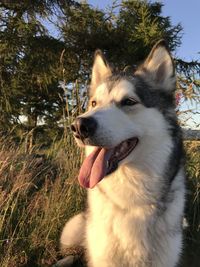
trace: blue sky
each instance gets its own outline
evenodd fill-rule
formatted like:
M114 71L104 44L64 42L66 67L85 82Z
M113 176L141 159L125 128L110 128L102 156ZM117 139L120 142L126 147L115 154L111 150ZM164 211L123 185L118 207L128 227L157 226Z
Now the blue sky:
M182 44L178 49L177 47L176 55L184 59L189 61L193 59L194 60L200 60L200 54L197 53L200 52L200 0L163 0L158 2L164 3L163 9L163 13L162 11L163 16L167 16L171 17L172 24L175 25L180 22L183 27L183 31ZM112 4L113 0L88 0L88 3L92 5L103 9L107 6ZM154 0L150 2L155 2Z
M163 3L162 14L164 16L169 16L171 19L172 25L176 25L179 23L183 26L182 39L181 38L182 43L181 46L176 49L175 53L176 57L180 57L182 59L187 61L196 60L200 62L200 0L160 0L159 2ZM187 123L187 127L200 129L200 118L199 114L194 114L189 112L188 114L182 117L188 118ZM88 0L88 3L95 7L103 9L112 4L113 0ZM197 111L199 108L189 102L184 102L181 106L182 110L193 109ZM151 0L151 2L157 2L152 0Z
M200 61L200 0L160 0L159 2L163 3L162 14L164 16L169 16L171 19L172 25L176 25L180 22L183 28L182 37L182 42L181 46L176 49L175 53L176 57L180 57L182 59L187 61L196 60ZM114 0L87 0L88 3L93 6L102 9L104 9L112 4ZM196 127L196 123L199 123L198 129L200 129L200 118L199 114L195 114L189 113L186 117L191 118L187 121L188 127ZM191 109L195 109L197 112L198 107L190 103L184 102L181 106L183 110ZM47 23L47 27L48 27L51 34L56 36L58 33L54 26ZM151 0L151 2L156 2L155 0ZM121 0L118 0L119 4Z

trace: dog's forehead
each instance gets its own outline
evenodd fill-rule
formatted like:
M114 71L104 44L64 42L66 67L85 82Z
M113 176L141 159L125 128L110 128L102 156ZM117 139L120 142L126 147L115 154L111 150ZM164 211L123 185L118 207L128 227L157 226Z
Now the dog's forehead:
M117 102L124 98L126 96L135 96L135 89L134 85L131 81L124 79L122 79L114 83L112 83L109 81L107 81L103 83L99 86L97 87L95 95L95 98L100 101L104 100L113 100Z

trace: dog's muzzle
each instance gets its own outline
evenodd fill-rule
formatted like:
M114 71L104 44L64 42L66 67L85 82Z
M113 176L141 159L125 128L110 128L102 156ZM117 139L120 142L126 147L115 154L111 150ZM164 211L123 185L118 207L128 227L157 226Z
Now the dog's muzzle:
M75 137L79 139L83 140L92 136L95 134L97 127L97 122L94 118L90 117L79 117L72 123L71 127L71 131L72 130Z

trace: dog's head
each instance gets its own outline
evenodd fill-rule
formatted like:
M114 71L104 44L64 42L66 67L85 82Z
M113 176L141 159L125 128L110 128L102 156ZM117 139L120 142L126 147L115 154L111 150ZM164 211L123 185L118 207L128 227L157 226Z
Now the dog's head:
M154 47L146 60L131 77L113 73L102 52L98 50L95 54L90 90L89 110L75 120L71 127L77 142L80 146L93 146L93 151L88 155L83 163L79 176L79 181L82 186L92 188L107 175L113 172L120 166L134 160L145 138L149 138L150 143L155 138L160 136L165 129L165 117L174 116L174 101L173 94L175 87L175 78L173 61L167 48L164 41L160 41Z

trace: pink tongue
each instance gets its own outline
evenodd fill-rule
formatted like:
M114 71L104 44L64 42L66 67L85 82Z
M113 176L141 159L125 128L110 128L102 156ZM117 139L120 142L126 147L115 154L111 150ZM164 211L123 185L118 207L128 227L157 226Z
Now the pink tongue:
M107 172L107 162L110 158L112 151L111 149L99 148L100 147L96 148L95 148L93 152L86 157L81 167L78 178L80 185L87 188L92 188L99 182L103 179Z

